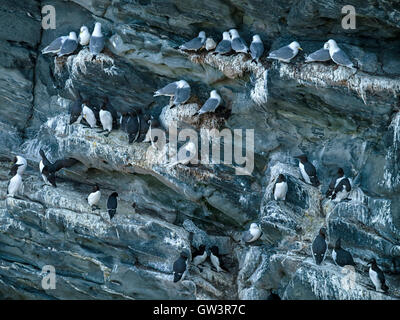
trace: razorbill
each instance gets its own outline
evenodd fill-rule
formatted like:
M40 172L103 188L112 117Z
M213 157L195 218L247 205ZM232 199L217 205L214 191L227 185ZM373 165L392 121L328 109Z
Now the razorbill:
M85 119L88 124L91 128L95 128L97 125L97 121L95 115L93 111L89 106L88 108L88 101L84 101L82 111L82 118Z
M372 258L368 263L369 266L370 264L369 272L369 276L375 287L377 292L387 292L389 289L385 282L385 279L383 271L379 268L375 259L376 258Z
M123 119L125 122L124 126L125 130L128 134L128 139L129 144L133 143L134 141L135 143L138 138L140 133L140 119L137 113L137 112L134 111L129 114L125 120Z
M253 62L259 63L259 60L262 55L264 52L264 46L262 41L259 35L255 34L257 35L254 35L252 41L250 45L250 51L252 59L252 63Z
M340 266L342 267L346 265L356 266L354 265L356 265L350 253L342 248L341 247L341 238L340 238L336 241L334 249L332 251L332 257L335 263Z
M279 175L274 186L274 191L273 189L274 197L275 201L282 200L286 200L286 196L288 189L288 187L286 179L284 175L283 174L279 174Z
M17 172L10 180L8 186L7 192L7 196L14 197L19 191L21 187L22 183L22 176Z
M145 140L147 132L149 131L150 124L150 120L151 118L150 114L141 112L143 113L139 115L139 123L140 121L139 127L140 125L139 131L139 135L137 140L138 142L142 142Z
M78 37L79 44L82 46L87 46L89 44L90 38L91 36L89 31L87 27L83 25L80 29L80 33Z
M333 178L332 179L329 185L328 189L326 193L326 197L329 198L332 196L336 187L341 180L344 179L344 170L341 168L339 168L335 177Z
M201 115L202 114L210 112L215 112L216 108L217 109L221 102L221 97L216 90L212 90L210 93L210 96L207 100L203 105L200 110L197 111L197 114Z
M17 173L22 176L25 171L27 166L27 162L25 158L21 156L15 156L13 160L13 164L14 163L10 170L9 175L11 176L15 176Z
M174 283L175 283L181 280L183 281L187 272L187 262L188 256L187 252L183 251L182 251L179 258L175 261L173 265L173 269Z
M311 250L313 258L316 264L319 265L323 262L326 256L327 250L326 233L326 229L322 227L319 231L319 233L314 240L311 247Z
M240 36L237 30L235 29L228 30L231 37L231 45L233 50L237 53L248 53L249 51L249 50L245 42Z
M78 96L76 100L71 103L69 107L70 119L69 124L71 125L75 123L80 123L80 122L82 118L82 99L79 93L78 92Z
M232 50L231 42L231 38L229 32L224 31L222 35L223 37L223 38L219 43L213 53L214 54L222 54L222 55L230 53Z
M285 62L288 62L298 54L298 50L302 50L299 43L296 41L292 41L289 45L282 47L281 48L270 52L268 56L269 59L273 59Z
M101 23L96 21L95 26L93 32L90 38L89 45L89 49L91 53L92 55L93 53L93 59L95 59L98 54L103 50L105 43L105 39L101 31Z
M203 244L201 245L200 245L198 250L194 251L192 255L192 261L195 266L197 266L203 263L204 263L207 258L208 254L207 256L206 246Z
M307 156L305 155L301 155L294 157L299 159L299 166L301 174L303 178L306 183L311 184L317 188L320 184L319 179L318 181L316 170L314 166L308 160Z
M96 209L99 209L98 204L100 200L101 196L101 192L98 185L96 184L93 188L93 190L89 195L87 199L88 201L89 206L92 208L92 211Z
M332 201L337 202L339 202L347 198L351 190L351 185L349 179L345 177L344 177L339 181L338 181L336 186L331 197Z
M179 49L183 50L192 51L197 51L203 47L206 41L206 35L204 31L200 31L200 32L197 37L179 46Z
M329 53L331 58L336 64L350 68L354 69L353 64L349 58L343 50L339 48L335 40L331 39L326 42Z
M255 223L251 223L249 230L243 232L242 236L242 240L246 243L250 243L255 241L259 239L262 234L261 228Z
M118 194L117 192L113 192L109 197L107 201L107 208L110 219L110 220L115 216L117 207L117 202Z
M107 137L110 133L112 131L113 125L113 117L110 111L108 111L106 104L103 104L101 107L99 114L100 120L103 130L99 131L98 132L98 133L102 133L108 131L105 135Z

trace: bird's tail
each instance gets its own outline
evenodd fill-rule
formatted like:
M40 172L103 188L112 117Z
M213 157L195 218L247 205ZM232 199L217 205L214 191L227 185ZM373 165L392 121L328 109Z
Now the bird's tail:
M315 176L316 177L311 177L311 179L310 179L312 184L314 187L318 187L320 184L320 183L317 177Z

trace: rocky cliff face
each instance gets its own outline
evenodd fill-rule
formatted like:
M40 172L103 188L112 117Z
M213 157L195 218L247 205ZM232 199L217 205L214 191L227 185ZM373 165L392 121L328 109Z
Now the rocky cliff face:
M284 299L397 299L400 295L400 152L400 62L400 6L390 0L351 1L357 12L357 30L342 30L340 9L350 1L256 1L174 1L136 0L11 1L0 0L0 294L1 298L47 299L265 299L273 288ZM126 134L116 129L107 137L78 125L68 125L68 106L74 100L70 90L77 90L97 108L106 95L118 113L140 107L165 121L176 119L192 128L254 129L254 169L250 175L236 175L233 166L203 164L167 166L162 153L147 143L128 143ZM206 53L187 54L174 48L202 30L218 42L222 32L235 26L248 43L254 33L259 33L268 52L296 39L308 53L320 48L327 39L334 38L358 66L357 72L329 63L305 64L302 53L289 64L261 60L262 64L256 65L243 55L221 57ZM40 51L56 37L87 25L91 31L96 21L101 22L107 39L105 52L92 62L88 49L81 49L69 57L57 58L41 55ZM201 243L218 245L229 273L217 273L207 264L200 270L192 265L184 282L172 283L172 265L182 250ZM339 236L358 264L347 285L349 271L335 265L329 255L322 266L314 265L309 246L321 226L327 226L330 248ZM40 147L54 160L61 157L74 157L81 163L59 173L58 188L44 187L38 169ZM178 79L186 79L192 86L192 99L185 105L168 111L168 98L153 98L153 90ZM323 197L337 166L342 166L354 183L350 201L335 204ZM19 198L6 198L6 191L12 159L16 154L25 156L29 164ZM303 183L294 156L305 152L316 167L322 186L316 188ZM213 89L218 89L224 101L224 110L208 118L192 116ZM376 257L385 274L390 291L386 294L376 292L368 276L367 260ZM286 203L274 201L271 193L278 173L287 175L289 190ZM238 241L251 222L260 222L264 235L253 245L244 245ZM41 30L41 7L51 3L56 9L56 30ZM111 224L107 219L105 200L113 190L121 195L117 214ZM57 275L56 289L43 289L41 285L44 265L54 265ZM96 182L103 192L99 211L91 211L85 199Z

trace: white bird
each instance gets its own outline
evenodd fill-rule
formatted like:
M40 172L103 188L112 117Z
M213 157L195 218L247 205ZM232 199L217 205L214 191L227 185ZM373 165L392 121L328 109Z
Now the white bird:
M89 206L92 207L92 210L99 207L96 205L99 203L101 196L101 192L97 184L93 187L93 189L92 193L90 193L87 199L88 201Z
M216 90L212 90L210 94L210 95L209 99L205 102L201 108L201 109L196 113L200 115L204 113L213 112L217 109L221 102L221 98L220 96Z
M94 112L85 104L83 104L82 115L83 119L85 119L91 128L97 127L96 126L96 118Z
M240 36L237 30L236 29L235 29L228 30L232 40L231 43L232 49L237 53L248 53L249 50L245 42Z
M206 35L204 31L200 31L200 32L197 37L179 46L179 49L184 50L193 51L197 51L203 47L206 41Z
M283 174L279 174L279 175L274 187L274 197L275 201L281 200L285 200L288 189L288 187L285 176Z
M331 59L337 64L340 65L354 69L353 64L349 58L344 51L339 48L335 40L331 39L325 43L324 48L326 44L327 45Z
M80 33L78 39L81 46L85 46L89 44L90 38L91 36L89 31L87 27L86 26L82 26L80 29Z
M22 179L21 175L17 173L14 177L10 179L8 186L7 196L14 197L19 191L22 184Z
M331 60L331 58L329 52L329 46L326 42L322 48L312 53L305 58L305 62L322 62Z
M298 54L298 50L302 50L299 43L297 41L293 41L288 45L274 51L270 52L268 58L273 59L280 60L278 61L288 62Z
M103 131L98 132L100 133L105 131L109 131L108 132L106 135L107 137L112 130L113 118L111 112L107 110L107 106L103 104L99 113L100 121L102 125L103 129Z
M250 243L255 241L259 239L262 234L262 232L260 228L256 223L252 223L250 226L249 230L245 231L242 236L242 240L247 243Z
M263 43L259 35L255 34L257 35L254 35L252 41L250 45L250 52L253 60L252 61L252 62L256 62L258 63L260 58L262 55L264 51L264 48Z
M207 253L205 245L201 244L199 248L194 254L193 252L193 264L196 266L200 264L204 263L207 258Z
M75 32L70 32L68 38L63 42L59 51L58 54L59 57L66 55L71 54L75 51L78 46L78 44L77 37Z
M105 39L101 31L101 23L96 21L95 26L92 35L89 42L89 47L90 51L94 56L93 58L103 50L105 43Z

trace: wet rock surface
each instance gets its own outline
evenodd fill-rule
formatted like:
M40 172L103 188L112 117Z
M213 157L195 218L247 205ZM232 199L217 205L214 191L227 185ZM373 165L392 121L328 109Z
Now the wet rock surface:
M341 29L341 1L210 1L50 1L57 11L57 29L41 30L41 1L0 1L0 297L4 299L267 299L271 288L284 299L398 299L400 295L400 178L399 174L400 124L400 70L398 62L400 51L400 6L386 1L355 1L358 28L354 31ZM98 111L105 95L118 113L141 109L160 119L165 126L175 120L180 128L194 128L202 138L201 129L254 129L254 168L250 175L238 175L233 164L170 164L166 155L171 142L162 151L146 142L128 144L127 134L117 128L107 137L79 124L69 125L68 109L77 91ZM227 56L213 55L205 51L189 54L174 48L202 30L218 43L222 32L235 26L248 43L255 32L262 37L267 52L295 40L299 41L306 53L319 49L328 38L334 38L359 69L356 71L336 66L333 62L306 64L302 52L290 64L274 62L263 57L260 64L251 63L251 59L243 54ZM105 50L94 61L87 48L81 48L69 57L56 58L39 52L55 38L86 24L91 31L96 21L101 22L107 39ZM218 245L222 260L228 272L217 272L208 259L202 266L191 265L183 282L173 283L172 266L182 250L197 248L201 245ZM52 161L64 157L73 157L80 163L57 173L57 188L44 186L38 168L40 147ZM180 78L189 81L193 96L186 104L173 109L168 109L169 97L152 98L154 90ZM324 198L325 192L339 165L351 179L353 188L348 200L337 204ZM23 177L23 188L17 198L5 197L12 158L18 154L28 159L28 168ZM312 262L310 245L321 226L327 227L329 248L326 260L320 267ZM305 152L316 168L322 186L315 188L302 181L295 156ZM384 272L390 289L388 294L376 293L368 275L367 261L374 257ZM330 256L333 245L338 237L357 262L355 270L337 267ZM195 115L213 88L218 90L224 102L214 115ZM242 244L240 235L253 222L258 222L264 232L261 238L252 244ZM274 201L273 184L281 172L288 178L287 201ZM44 265L54 265L57 276L56 290L42 288ZM85 200L96 182L102 191L99 210L92 211ZM117 213L111 223L106 210L106 199L114 190L120 194Z

